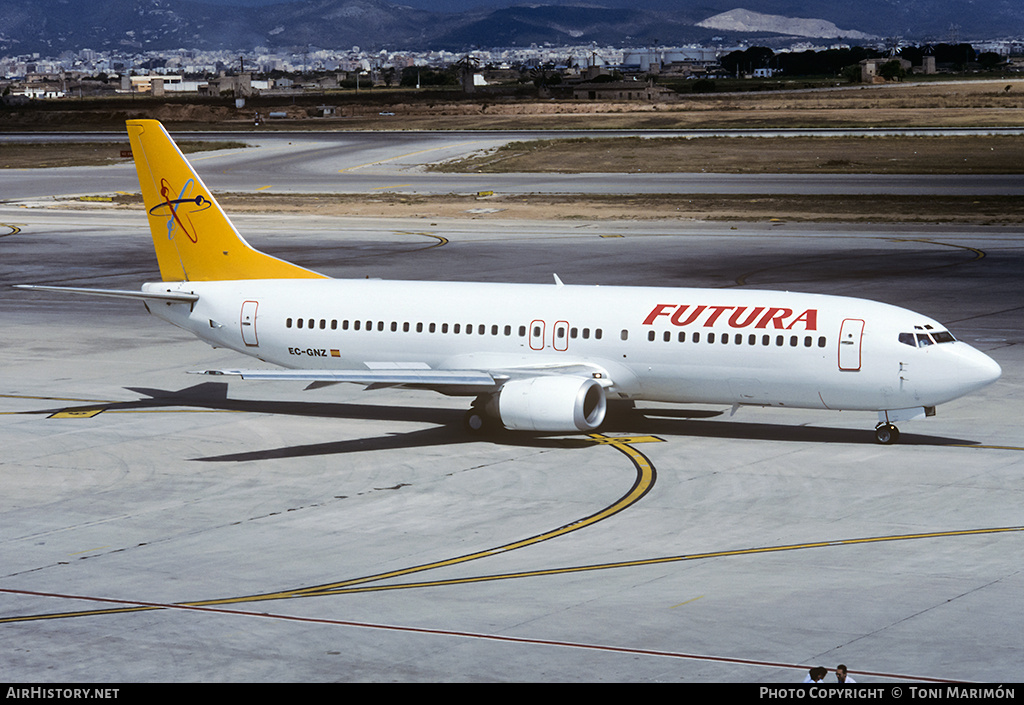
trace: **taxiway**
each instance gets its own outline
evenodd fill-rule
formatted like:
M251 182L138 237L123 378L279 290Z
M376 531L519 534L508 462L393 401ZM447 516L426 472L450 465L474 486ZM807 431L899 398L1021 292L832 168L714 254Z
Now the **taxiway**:
M1004 378L977 394L940 407L937 417L906 425L898 446L875 445L872 414L698 406L649 406L592 436L469 438L459 428L465 401L409 390L366 391L345 384L306 392L297 384L210 381L184 372L239 364L236 354L210 348L126 301L61 298L7 288L14 282L131 289L158 276L143 215L0 207L0 429L4 450L0 463L0 630L7 645L0 661L7 680L28 682L287 681L800 682L809 666L846 664L858 682L1001 681L1021 662L1024 619L1014 607L1024 585L1019 558L1024 538L1024 436L1019 425L1022 381L1022 235L1017 229L678 222L581 222L372 220L249 216L234 219L253 246L335 276L543 282L674 285L821 291L883 300L932 316L1001 363Z

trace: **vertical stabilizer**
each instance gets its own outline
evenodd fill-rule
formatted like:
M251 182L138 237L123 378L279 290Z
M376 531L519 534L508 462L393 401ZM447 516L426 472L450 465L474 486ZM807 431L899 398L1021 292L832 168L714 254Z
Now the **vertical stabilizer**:
M197 281L254 279L327 278L319 274L255 250L241 237L207 188L158 120L129 120L127 128L161 274L163 281Z

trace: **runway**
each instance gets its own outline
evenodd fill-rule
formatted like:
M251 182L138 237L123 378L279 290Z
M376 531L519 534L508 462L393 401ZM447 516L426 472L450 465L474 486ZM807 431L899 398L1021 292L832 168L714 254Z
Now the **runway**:
M0 432L5 450L0 463L0 631L9 647L0 659L6 679L17 682L746 682L798 684L809 666L845 663L859 683L1002 681L1021 660L1024 619L1013 606L1022 588L1024 435L1021 431L1022 234L1010 227L914 227L641 221L371 220L240 216L235 223L255 247L337 277L497 281L586 283L768 288L843 294L887 301L936 318L1001 363L1004 378L984 391L940 407L935 418L907 424L897 447L873 443L873 414L775 409L650 405L591 436L467 438L459 424L467 401L423 392L341 385L307 392L292 383L210 382L185 371L239 365L235 353L210 348L126 301L61 298L4 288L0 303ZM129 288L159 277L142 214L0 207L0 282ZM68 187L63 174L32 174L36 197Z
M422 195L469 194L490 191L501 194L756 194L941 195L979 195L1024 196L1024 175L928 175L826 174L708 174L695 165L692 173L568 174L467 174L426 172L426 165L462 157L498 147L513 140L589 136L613 137L640 133L648 137L700 133L696 131L657 132L653 131L592 132L575 131L563 133L469 132L425 132L175 133L177 139L241 140L251 147L198 154L191 160L202 167L204 180L213 191L244 193L258 192L317 194L370 194L382 191ZM0 200L7 202L138 191L137 177L132 163L102 167L70 167L41 170L0 170ZM101 139L128 142L124 133L94 133L74 136L77 140ZM25 139L24 135L0 135L1 140Z

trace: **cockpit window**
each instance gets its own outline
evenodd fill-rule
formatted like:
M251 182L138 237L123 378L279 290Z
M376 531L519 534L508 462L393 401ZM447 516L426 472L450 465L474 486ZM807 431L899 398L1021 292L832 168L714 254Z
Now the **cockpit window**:
M955 337L947 331L934 331L930 335L922 332L912 333L907 332L899 334L899 342L912 347L918 347L923 348L935 344L947 343L956 341ZM920 331L920 327L916 327ZM928 325L927 328L932 328Z

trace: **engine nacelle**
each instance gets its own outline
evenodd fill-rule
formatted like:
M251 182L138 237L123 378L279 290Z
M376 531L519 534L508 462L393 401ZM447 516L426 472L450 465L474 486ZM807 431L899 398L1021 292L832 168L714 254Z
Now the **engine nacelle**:
M594 378L553 375L506 382L492 401L488 409L506 429L513 430L551 432L566 432L593 431L604 421L607 405L605 390Z

